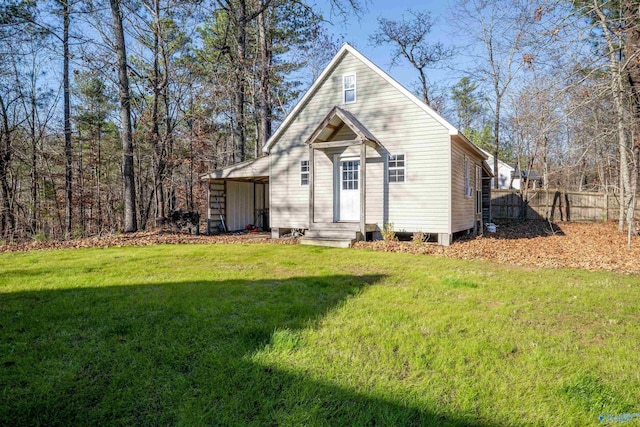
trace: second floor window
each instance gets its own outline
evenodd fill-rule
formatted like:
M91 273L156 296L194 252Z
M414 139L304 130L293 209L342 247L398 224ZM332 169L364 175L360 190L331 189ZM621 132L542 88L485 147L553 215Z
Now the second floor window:
M301 185L309 185L309 179L310 175L309 168L309 160L302 160L300 164L301 181Z
M351 74L343 76L343 101L345 104L352 103L356 101L356 74Z
M405 173L406 167L404 154L397 154L393 155L389 155L389 160L388 173L389 179L387 180L391 183L396 183L405 182Z

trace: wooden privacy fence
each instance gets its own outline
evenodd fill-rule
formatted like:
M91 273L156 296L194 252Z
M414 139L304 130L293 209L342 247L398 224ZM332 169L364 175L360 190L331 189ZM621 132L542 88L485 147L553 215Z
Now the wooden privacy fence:
M526 214L527 219L547 219L547 212L550 219L564 221L605 221L618 219L619 201L617 194L608 194L596 192L588 192L566 191L555 189L541 190L530 190ZM524 202L516 190L499 190L491 189L491 211L493 219L518 219ZM634 213L637 217L640 211L637 205Z

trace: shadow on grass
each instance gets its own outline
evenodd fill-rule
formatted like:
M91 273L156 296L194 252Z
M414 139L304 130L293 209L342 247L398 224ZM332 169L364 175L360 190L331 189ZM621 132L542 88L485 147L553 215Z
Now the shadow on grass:
M151 284L3 294L0 309L0 425L394 425L480 425L467 418L458 418L404 405L402 395L392 401L369 396L328 383L252 362L251 355L288 337L296 337L297 331L310 326L365 287L379 281L382 276L296 277L283 280L238 280Z

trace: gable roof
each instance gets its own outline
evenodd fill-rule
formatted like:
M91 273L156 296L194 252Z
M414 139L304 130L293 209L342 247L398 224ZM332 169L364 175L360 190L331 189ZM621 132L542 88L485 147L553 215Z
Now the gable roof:
M263 152L268 153L273 145L287 128L290 124L335 68L343 57L348 53L354 56L419 107L448 130L449 135L457 135L477 153L484 157L485 155L461 133L452 125L434 110L419 99L394 79L349 44L345 43L304 95L287 116L280 126L268 140L263 148Z
M483 149L478 147L478 149L486 155L488 160L490 160L490 166L492 170L493 168L493 154ZM498 160L499 166L504 166L508 168L512 171L515 171L515 168L507 163L499 159Z
M318 140L321 142L326 142L326 140L319 140L319 138L328 129L330 134L326 137L331 137L333 133L337 130L334 125L332 130L332 122L334 122L336 118L349 127L354 134L363 142L368 141L380 144L380 143L367 128L358 121L352 113L337 106L334 106L326 117L307 140L306 143L309 144Z
M492 170L492 169L489 164L486 160L483 160L482 162L482 166L483 170L487 173L488 176L492 178L496 176L494 174Z

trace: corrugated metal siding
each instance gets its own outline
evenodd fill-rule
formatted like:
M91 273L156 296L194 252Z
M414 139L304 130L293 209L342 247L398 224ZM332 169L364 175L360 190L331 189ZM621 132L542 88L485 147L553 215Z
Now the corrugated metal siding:
M248 224L254 224L254 184L249 182L227 181L227 191L226 195L227 207L227 227L229 231L241 230L245 229Z
M367 166L368 175L367 198L368 224L374 219L382 229L384 217L398 230L449 233L449 179L450 139L447 129L356 58L347 53L330 76L326 80L273 147L271 152L272 218L272 227L306 227L308 222L308 187L299 186L299 160L308 157L308 148L304 143L334 105L338 105L352 113L383 145L392 154L405 153L407 160L407 182L387 185L380 179L385 175L380 162L381 156L368 147L368 156L377 156L377 162ZM354 72L357 76L357 103L342 105L342 75ZM333 208L333 192L318 191L316 187L316 212L322 207L322 211L315 219L333 217L333 211L326 212L327 206ZM383 208L386 199L388 209Z

